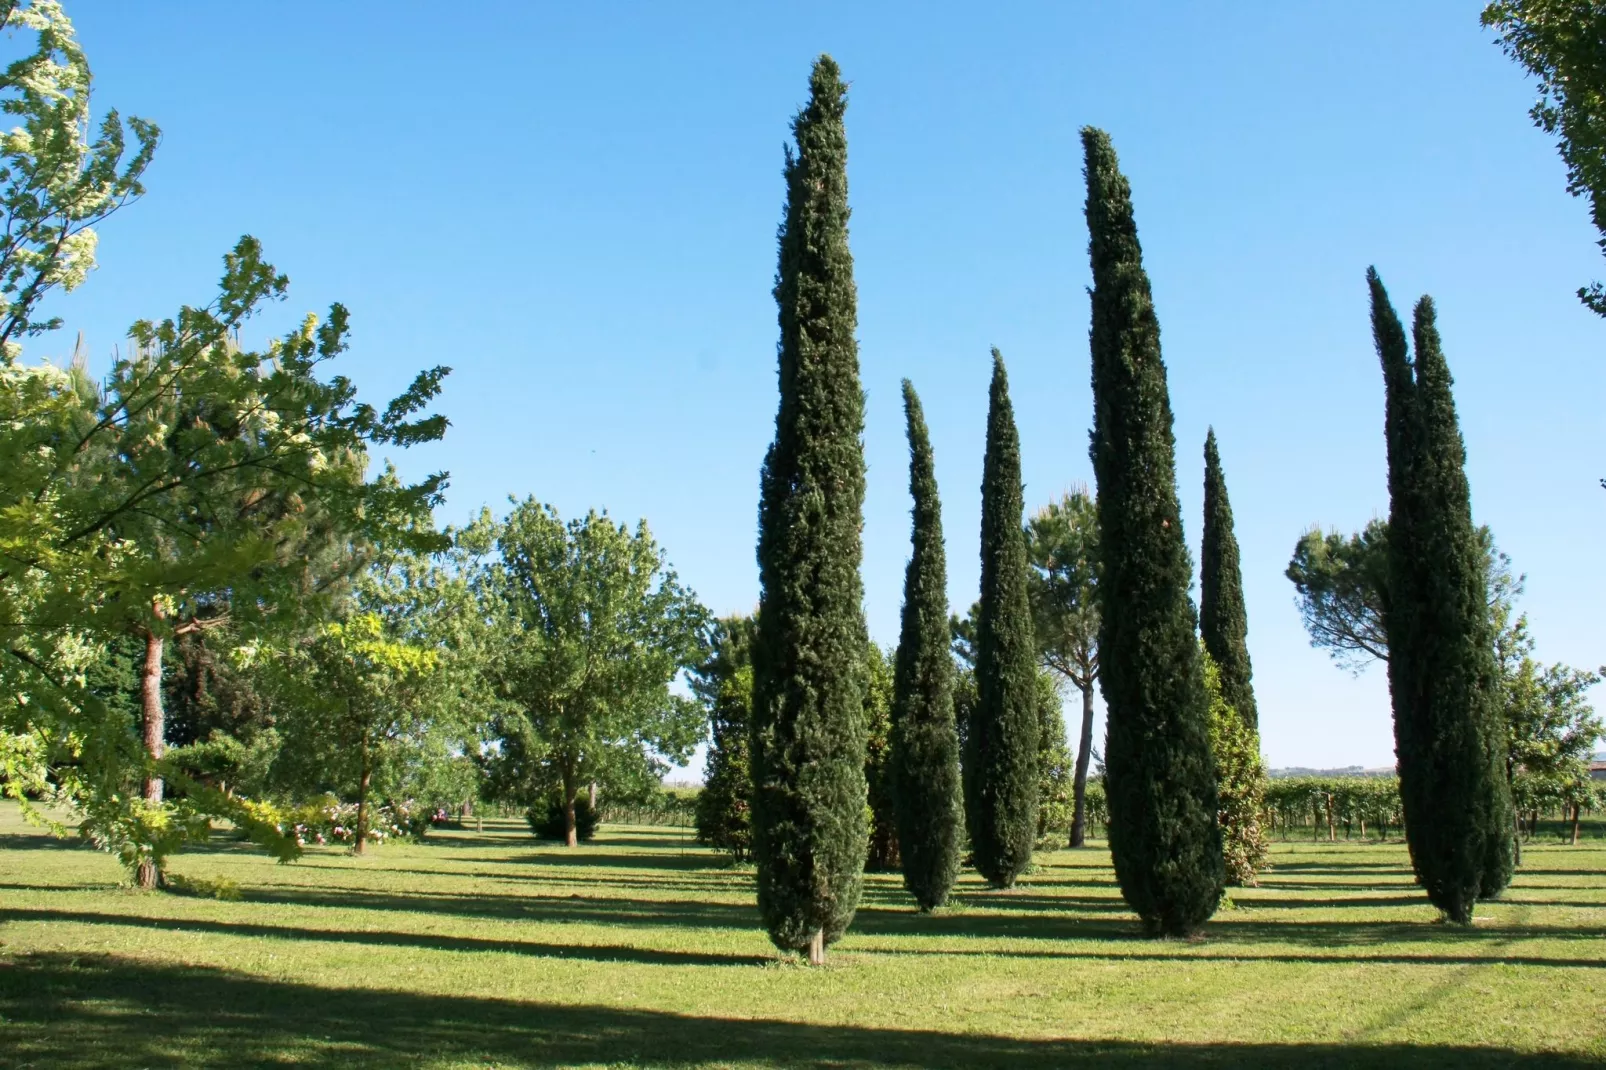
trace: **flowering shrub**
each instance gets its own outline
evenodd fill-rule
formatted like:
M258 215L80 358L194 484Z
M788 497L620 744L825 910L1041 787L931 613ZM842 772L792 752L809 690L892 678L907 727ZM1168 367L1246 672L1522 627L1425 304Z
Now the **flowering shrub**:
M336 797L326 795L321 800L286 809L280 812L279 829L299 845L353 845L357 836L357 804L340 802ZM432 812L410 801L368 805L368 843L381 844L392 839L420 840L430 827Z

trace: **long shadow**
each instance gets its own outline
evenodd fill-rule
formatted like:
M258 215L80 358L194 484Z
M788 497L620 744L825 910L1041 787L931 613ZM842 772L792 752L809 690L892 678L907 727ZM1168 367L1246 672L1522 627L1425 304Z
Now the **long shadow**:
M0 1009L7 1026L0 1034L0 1062L81 1069L146 1065L296 1066L323 1068L414 1066L425 1053L433 1061L543 1068L589 1065L648 1066L742 1063L800 1068L920 1066L941 1070L988 1067L1034 1070L1083 1065L1120 1070L1293 1067L1434 1070L1571 1070L1596 1064L1585 1055L1533 1054L1447 1045L1191 1044L1021 1039L992 1035L695 1016L592 1005L577 1006L363 989L334 989L262 979L235 971L160 965L121 957L41 954L12 959L0 975Z
M0 909L0 921L44 921L99 925L128 926L172 932L193 932L302 941L350 943L449 951L500 952L551 958L577 959L610 963L623 962L680 966L722 966L759 965L773 961L773 957L673 951L622 945L563 944L516 940L498 940L433 933L339 930L194 919L178 919L81 911Z
M615 853L602 848L580 847L572 849L561 848L541 853L506 859L509 864L585 867L605 867L631 869L660 869L686 871L710 869L711 857L703 852L684 855L664 853Z
M73 850L94 851L92 845L76 837L60 837L41 831L37 833L0 834L0 851Z
M1379 896L1355 896L1345 895L1328 898L1302 898L1298 899L1254 896L1246 896L1234 899L1235 906L1245 909L1313 909L1379 907L1419 907L1430 903L1425 895L1418 893L1411 895Z

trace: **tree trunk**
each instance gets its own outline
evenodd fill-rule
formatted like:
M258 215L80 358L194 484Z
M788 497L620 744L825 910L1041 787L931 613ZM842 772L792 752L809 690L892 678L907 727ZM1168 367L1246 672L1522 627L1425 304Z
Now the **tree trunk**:
M562 781L566 834L566 846L573 848L578 846L576 812L576 801L579 789L576 774L571 770L565 770Z
M162 699L162 665L164 639L153 630L146 630L145 658L141 676L141 704L143 744L148 758L153 762L161 759L165 752L165 712ZM158 862L152 858L139 863L136 876L138 886L147 889L155 889L162 880ZM160 805L164 797L164 781L152 771L147 773L143 785L143 797L148 804Z
M1521 848L1522 844L1522 816L1514 808L1514 862L1515 866L1521 866L1522 862Z
M353 849L354 853L360 855L365 853L368 830L368 796L372 773L368 741L365 733L362 745L362 762L358 803L356 837Z
M1329 842L1336 842L1336 829L1334 815L1333 798L1329 794L1326 799L1326 815L1329 834Z
M1090 762L1094 712L1092 685L1090 680L1088 686L1082 689L1082 718L1073 785L1074 808L1069 845L1072 849L1085 847L1086 807L1085 803L1086 787Z
M1581 808L1581 804L1574 803L1572 809L1571 834L1571 845L1575 846L1579 843Z
M588 800L591 811L595 814L597 808L598 798L598 786L596 782L592 781L589 786L589 793Z
M823 929L816 929L810 939L808 954L810 964L816 966L824 965L826 959L826 954L823 936Z

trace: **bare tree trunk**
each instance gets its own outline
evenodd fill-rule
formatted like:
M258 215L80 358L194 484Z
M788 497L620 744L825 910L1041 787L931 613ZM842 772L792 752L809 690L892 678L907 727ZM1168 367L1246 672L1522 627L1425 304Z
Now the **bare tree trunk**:
M151 761L161 760L165 752L165 712L162 699L162 664L164 640L155 630L147 630L145 657L141 678L141 704L143 745ZM162 876L156 859L146 859L137 866L136 880L139 887L152 890L159 885ZM152 771L144 779L143 794L147 804L159 805L164 799L164 781Z
M1520 867L1522 863L1522 816L1514 810L1514 864Z
M1579 843L1580 829L1581 805L1574 802L1572 809L1571 834L1571 845L1575 846Z
M589 793L588 800L591 811L595 814L598 802L598 784L593 780L589 785Z
M372 774L369 743L365 732L361 745L361 773L359 785L356 838L353 850L355 854L361 855L365 853L368 830L368 797Z
M1333 799L1330 793L1326 799L1326 815L1329 834L1329 842L1336 842L1336 829L1334 815Z
M823 929L816 929L810 939L808 954L810 964L816 966L824 965L826 959L826 954L823 936Z
M1082 718L1073 785L1074 808L1069 845L1072 849L1085 847L1086 821L1086 810L1085 795L1090 762L1094 712L1091 680L1088 687L1082 689Z

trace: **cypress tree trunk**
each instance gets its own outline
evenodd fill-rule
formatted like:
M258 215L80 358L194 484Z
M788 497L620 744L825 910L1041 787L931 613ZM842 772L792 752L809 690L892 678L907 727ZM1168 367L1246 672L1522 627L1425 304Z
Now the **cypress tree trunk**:
M1200 630L1205 647L1217 666L1222 696L1248 728L1258 733L1258 714L1252 686L1252 670L1247 644L1247 618L1242 586L1239 550L1233 527L1233 519L1213 428L1208 431L1205 448L1204 519L1201 561Z
M982 494L981 529L981 584L977 631L976 673L978 696L969 734L970 756L974 764L973 819L970 835L976 869L995 887L1009 888L1031 860L1038 816L1039 742L1036 650L1028 591L1028 562L1022 525L1023 501L1018 437L1008 393L1007 375L1000 353L994 349Z
M1193 569L1184 540L1175 486L1174 438L1158 326L1132 211L1130 189L1105 132L1083 129L1093 289L1090 340L1094 410L1090 450L1097 481L1101 547L1100 679L1107 706L1106 777L1111 855L1122 892L1151 935L1186 935L1198 929L1216 909L1224 888L1222 845L1217 820L1217 789L1195 615L1188 593Z
M1405 333L1375 269L1368 272L1374 336L1385 380L1390 500L1388 633L1390 640L1389 673L1405 831L1417 877L1433 903L1452 921L1470 923L1476 898L1498 894L1509 881L1513 867L1512 810L1505 775L1495 664L1488 612L1486 559L1472 521L1464 452L1430 298L1423 298L1414 311L1415 364L1411 361Z
M904 884L924 913L945 904L959 869L962 811L959 757L953 690L954 665L950 652L945 550L933 455L919 399L910 381L902 381L910 452L910 489L913 500L911 557L906 570L900 639L895 661L892 742L893 783Z
M784 170L787 192L775 293L779 310L779 403L775 436L762 469L758 554L761 588L759 622L754 650L753 771L753 846L760 913L775 945L823 962L825 947L844 934L857 908L867 845L863 655L868 638L862 617L861 534L864 486L863 409L856 345L856 297L849 246L844 115L847 91L835 61L823 54L812 68L810 101L792 122L797 151L788 151Z

